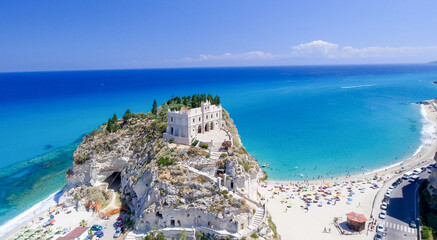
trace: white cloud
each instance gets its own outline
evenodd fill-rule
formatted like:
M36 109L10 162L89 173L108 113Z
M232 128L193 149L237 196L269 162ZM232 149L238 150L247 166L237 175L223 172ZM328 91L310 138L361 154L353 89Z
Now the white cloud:
M318 58L414 58L426 55L437 54L437 46L419 47L383 47L375 46L360 48L355 48L350 46L346 46L341 48L336 44L327 42L320 40L310 42L297 45L292 47L291 57Z
M316 40L308 43L303 43L292 47L292 52L291 56L294 57L318 57L333 58L337 56L338 54L338 45L320 40Z
M186 58L182 59L182 61L187 62L195 62L212 61L233 60L256 60L269 59L273 58L273 54L260 51L253 51L249 52L233 54L231 53L227 53L220 55L202 54L197 58Z
M412 46L400 47L388 47L374 46L364 47L340 46L339 44L327 42L322 40L317 40L299 44L291 47L291 51L286 51L277 53L273 53L262 51L254 51L239 53L227 53L215 55L211 54L202 54L197 57L191 57L175 60L164 60L164 62L186 66L196 66L257 65L262 64L266 65L289 64L323 64L327 63L332 64L341 63L401 63L426 62L435 60L437 53L437 46L411 47Z

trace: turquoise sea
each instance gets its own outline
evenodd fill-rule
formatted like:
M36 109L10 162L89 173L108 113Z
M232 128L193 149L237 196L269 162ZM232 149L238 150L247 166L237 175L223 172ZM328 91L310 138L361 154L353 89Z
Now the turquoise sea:
M149 112L154 98L161 104L172 96L199 93L208 93L221 95L223 107L229 111L237 126L243 142L249 152L257 158L260 164L270 163L266 170L270 179L280 180L324 178L371 170L395 163L414 153L421 144L423 119L418 105L412 103L437 97L437 85L431 83L437 80L437 65L423 64L419 65L360 65L336 66L266 67L138 70L41 72L23 73L0 73L0 225L0 233L33 213L38 208L45 208L44 204L35 205L63 187L65 180L64 174L72 160L72 153L79 143L82 136L107 120L115 111L120 117L128 107L133 112ZM20 214L20 219L9 221Z

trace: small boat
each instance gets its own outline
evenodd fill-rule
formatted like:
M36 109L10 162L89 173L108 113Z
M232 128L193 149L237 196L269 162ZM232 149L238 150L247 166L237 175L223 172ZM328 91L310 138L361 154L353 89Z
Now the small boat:
M266 167L268 166L268 163L266 163L261 166Z

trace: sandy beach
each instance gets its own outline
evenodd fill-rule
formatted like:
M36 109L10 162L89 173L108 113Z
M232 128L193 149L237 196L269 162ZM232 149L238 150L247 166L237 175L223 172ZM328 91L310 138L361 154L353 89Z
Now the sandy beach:
M330 179L324 179L304 181L290 181L284 182L270 181L264 186L260 186L258 190L263 197L267 208L277 226L277 230L283 239L339 239L343 238L352 239L373 239L375 231L367 231L367 228L359 234L343 235L333 224L335 218L340 218L338 222L342 223L346 222L346 214L353 211L363 214L370 220L374 221L371 216L375 216L379 211L379 205L385 191L392 182L402 175L401 170L408 171L418 167L426 166L431 163L436 163L433 159L437 149L435 138L437 118L435 108L431 105L421 105L427 119L433 123L432 127L434 131L418 150L409 158L399 163L375 171Z
M325 179L302 181L269 181L258 187L258 191L262 196L268 210L277 226L277 230L283 239L338 239L342 238L359 239L373 239L375 232L365 229L361 234L342 235L333 222L335 218L339 218L338 222L342 225L346 219L346 214L353 211L364 214L370 221L372 215L376 216L379 209L379 202L373 209L374 202L378 202L390 183L402 175L401 170L406 171L435 162L433 158L437 148L435 136L437 121L436 111L432 105L422 105L422 111L426 111L427 118L434 123L433 127L434 131L414 155L400 163L368 173L337 177L330 179ZM43 228L54 232L52 239L65 235L67 231L78 227L81 220L86 220L89 225L96 224L107 226L113 219L109 221L100 219L95 213L83 211L76 211L71 208L68 214L66 209L60 208L57 214L53 214L55 220L49 228ZM49 220L51 214L47 210L37 214L31 220L24 222L6 235L1 239L11 239L18 234L35 230Z

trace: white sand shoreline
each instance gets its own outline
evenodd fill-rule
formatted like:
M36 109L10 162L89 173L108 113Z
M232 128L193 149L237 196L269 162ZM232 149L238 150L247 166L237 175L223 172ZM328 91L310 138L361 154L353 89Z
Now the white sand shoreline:
M426 153L431 149L436 147L437 130L437 120L431 120L429 115L431 110L424 105L425 104L420 104L421 110L422 120L421 140L421 144L417 147L415 152L402 158L402 159L396 162L392 163L388 165L362 172L353 172L347 177L343 175L339 175L328 177L323 177L319 179L279 180L269 179L265 182L277 183L292 183L311 182L315 183L322 182L339 181L341 180L368 177L375 174L380 174L385 172L394 170L394 169L398 170L406 165L417 162L418 155L420 156ZM432 124L432 131L423 131L427 124ZM429 137L431 137L431 141L429 143ZM426 106L431 107L431 104Z
M340 217L343 225L346 219L346 214L353 211L364 214L368 219L379 211L380 200L381 196L378 192L384 193L389 184L403 174L398 172L403 168L407 171L433 163L437 148L437 142L435 137L437 124L437 118L436 111L432 105L425 105L421 104L421 112L427 122L423 122L422 145L410 156L404 160L370 172L326 179L322 179L302 181L268 181L267 187L260 187L258 190L263 197L267 208L277 226L277 230L283 239L322 239L335 240L343 238L362 240L368 240L373 239L375 232L371 231L367 233L367 228L362 234L341 235L333 223L334 217ZM336 193L340 193L338 202L334 204L326 204ZM324 202L322 204L311 202L310 206L305 209L309 197ZM378 189L373 187L374 182L378 184ZM280 190L280 185L284 185L285 189ZM332 194L323 194L329 190ZM291 202L292 206L288 206Z

